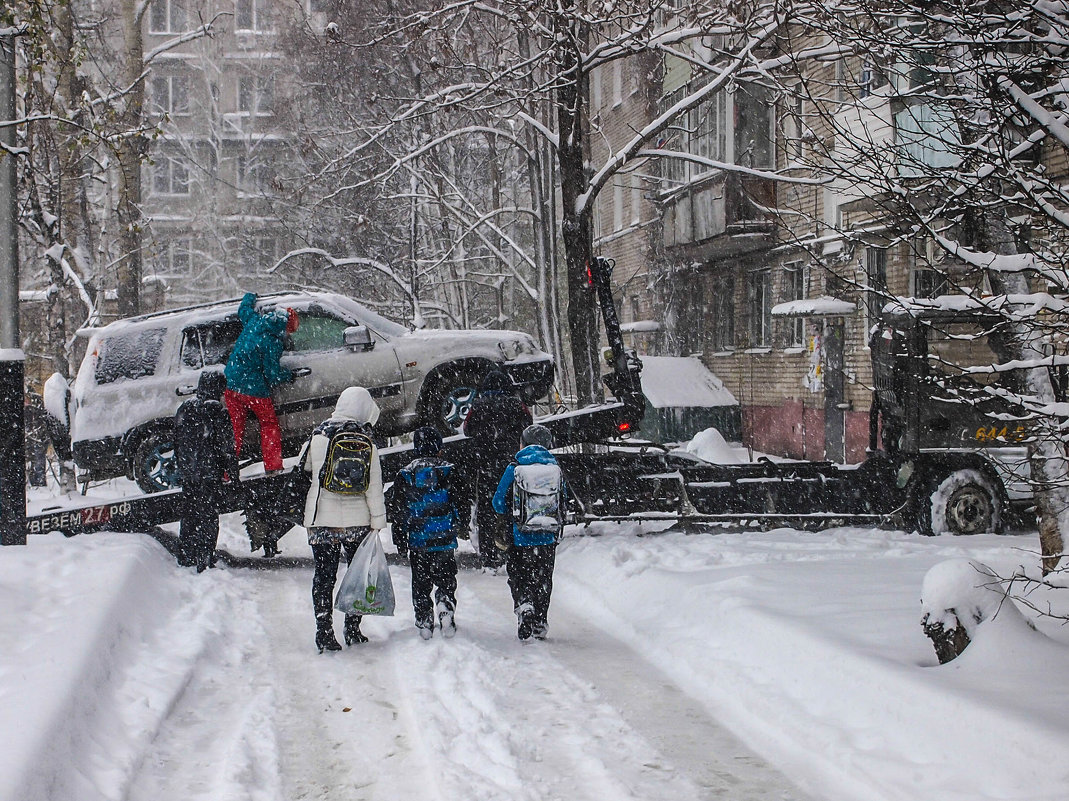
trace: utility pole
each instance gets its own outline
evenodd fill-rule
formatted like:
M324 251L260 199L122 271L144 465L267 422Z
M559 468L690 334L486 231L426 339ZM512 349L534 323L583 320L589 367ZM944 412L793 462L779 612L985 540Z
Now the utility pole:
M26 504L23 407L24 389L24 359L19 336L19 279L16 216L16 135L15 40L13 35L1 35L0 40L0 143L3 147L0 151L0 545L26 545L25 508Z

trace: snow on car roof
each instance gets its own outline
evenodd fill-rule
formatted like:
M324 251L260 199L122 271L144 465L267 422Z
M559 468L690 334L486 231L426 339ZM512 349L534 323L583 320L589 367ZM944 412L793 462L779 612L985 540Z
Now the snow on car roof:
M257 300L260 307L285 307L289 305L304 305L318 300L339 308L353 317L360 323L365 324L379 333L389 336L400 336L408 332L407 328L385 318L349 297L335 293L302 291L298 292L286 292L258 295ZM98 329L91 329L86 333L98 333L107 330L110 334L129 327L133 328L150 327L154 324L160 324L175 318L184 318L184 325L217 320L235 313L241 298L233 298L221 301L161 311L118 320Z

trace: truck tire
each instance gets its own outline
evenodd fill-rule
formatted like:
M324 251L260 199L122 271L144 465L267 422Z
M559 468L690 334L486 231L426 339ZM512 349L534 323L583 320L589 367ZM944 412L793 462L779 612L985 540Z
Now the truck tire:
M135 482L143 492L152 493L174 488L179 485L178 475L172 435L168 432L154 432L147 435L136 447L132 461L132 471Z
M937 535L947 533L958 535L968 535L982 533L999 533L1002 526L1003 503L1001 494L991 480L978 469L957 469L935 485L926 502L920 504L918 527L922 533Z

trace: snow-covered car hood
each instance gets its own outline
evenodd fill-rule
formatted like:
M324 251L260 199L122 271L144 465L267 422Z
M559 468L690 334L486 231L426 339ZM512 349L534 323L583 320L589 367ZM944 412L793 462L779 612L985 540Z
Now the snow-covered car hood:
M540 361L549 358L549 354L540 349L531 336L522 332L507 330L476 330L423 329L409 332L403 336L394 338L395 345L404 348L426 348L430 350L448 349L454 346L462 346L467 350L481 350L488 354L509 362Z

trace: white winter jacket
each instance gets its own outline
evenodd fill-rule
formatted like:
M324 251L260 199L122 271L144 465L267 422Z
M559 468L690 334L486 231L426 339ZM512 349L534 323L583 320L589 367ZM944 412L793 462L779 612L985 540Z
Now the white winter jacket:
M369 485L366 493L359 495L341 495L321 489L319 481L320 470L325 460L330 438L315 433L306 447L309 451L304 469L311 472L312 482L305 504L304 523L305 528L318 527L345 528L360 526L382 529L387 525L381 468L377 447L373 449ZM331 420L352 421L374 425L379 416L379 408L364 387L351 387L344 390L338 400Z

